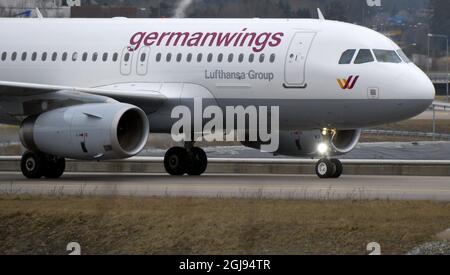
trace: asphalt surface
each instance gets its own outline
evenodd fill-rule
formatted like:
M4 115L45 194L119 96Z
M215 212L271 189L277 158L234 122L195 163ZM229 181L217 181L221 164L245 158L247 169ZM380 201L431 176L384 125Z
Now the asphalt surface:
M0 194L63 195L100 196L154 196L213 197L262 198L305 199L353 199L362 200L369 199L424 200L450 201L450 180L446 177L416 177L394 176L344 176L339 179L330 179L322 180L313 175L220 175L210 174L199 177L174 177L157 174L99 174L69 173L59 180L25 180L20 173L0 173Z

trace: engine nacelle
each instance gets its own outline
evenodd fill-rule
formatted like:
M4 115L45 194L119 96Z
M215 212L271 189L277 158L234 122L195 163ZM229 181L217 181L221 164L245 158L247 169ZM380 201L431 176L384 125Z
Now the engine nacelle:
M145 113L136 106L120 103L101 103L99 104L87 104L63 108L50 111L37 116L29 117L23 121L20 131L20 138L23 144L27 149L57 156L83 160L106 159L119 159L131 157L139 153L145 147L149 133L149 122Z
M355 148L358 143L362 133L361 129L358 129L354 130L339 130L334 133L329 143L331 147L331 153L334 155L341 155L346 154L350 152Z
M318 145L324 143L328 145L329 151L326 155L340 155L348 153L355 148L359 140L361 133L361 129L355 130L338 130L330 138L323 137L320 130L300 131L280 131L279 149L274 154L279 155L303 157L312 157L314 158L323 156L324 154L318 151ZM260 149L262 143L254 142L243 142L242 144L248 147L256 149Z

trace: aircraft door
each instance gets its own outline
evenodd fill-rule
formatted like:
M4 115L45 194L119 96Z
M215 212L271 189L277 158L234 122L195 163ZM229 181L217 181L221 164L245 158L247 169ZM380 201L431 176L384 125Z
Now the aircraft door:
M292 40L287 54L285 66L285 88L306 88L307 84L306 79L306 64L308 55L313 41L316 35L316 32L297 32Z

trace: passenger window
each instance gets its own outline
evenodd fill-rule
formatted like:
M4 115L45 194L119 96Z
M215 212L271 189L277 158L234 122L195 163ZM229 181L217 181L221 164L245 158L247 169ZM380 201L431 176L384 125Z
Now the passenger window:
M249 55L249 63L253 63L254 61L255 56L253 53Z
M230 63L233 62L234 56L233 54L229 54L228 58L228 62Z
M66 52L65 51L62 55L62 61L66 61L68 56L68 53Z
M46 61L47 57L47 53L45 52L43 53L42 54L41 59L42 61Z
M217 59L220 64L223 60L224 55L221 53L218 55L218 59Z
M55 51L52 55L52 61L56 61L57 59L57 54Z
M261 54L259 57L259 62L262 63L264 62L265 58L265 54Z
M25 52L22 53L22 59L21 57L22 61L26 61L27 57L27 53Z
M94 52L92 56L92 61L95 62L98 60L98 53L96 52Z
M244 58L244 54L240 54L238 58L238 62L241 63L243 62Z
M207 60L209 63L212 62L213 58L213 54L211 53L209 54L208 55Z
M12 61L15 61L17 58L17 52L13 52L11 58Z
M156 56L156 62L160 62L162 57L161 53L158 53Z
M400 63L402 62L400 58L395 51L391 50L383 50L375 49L374 51L373 49L376 58L378 62L387 63Z
M83 53L82 60L82 61L86 62L84 61L87 61L88 57L88 53L84 52L86 53Z
M4 52L2 54L1 60L2 58L2 61L5 61L7 58L7 54L8 53Z
M141 62L145 62L146 58L147 54L146 56L146 53L142 53L140 59Z
M190 62L192 61L192 57L193 57L192 53L189 53L187 56L187 60L186 58L187 62L191 63Z
M182 58L182 54L180 52L177 56L177 62L181 62Z
M37 59L37 52L33 52L31 58L32 61L36 61Z
M117 62L118 58L118 53L117 52L113 54L113 59L112 57L113 62Z
M130 60L130 53L127 52L124 56L124 61L127 62Z
M168 53L166 57L166 61L169 62L170 62L172 57L171 53Z
M271 54L270 59L270 63L274 63L275 61L276 55L275 54Z
M108 53L104 53L102 58L103 62L106 62L108 59Z
M356 50L354 49L348 49L350 50L346 50L341 56L339 62L339 64L350 64L355 54Z
M197 62L201 62L202 60L203 55L200 53L197 55Z
M361 64L365 63L374 62L374 58L370 50L368 49L362 49L360 50L359 50L358 54L354 62L356 64Z
M76 52L75 51L72 55L72 61L75 61L73 62L77 61L78 57L78 53Z

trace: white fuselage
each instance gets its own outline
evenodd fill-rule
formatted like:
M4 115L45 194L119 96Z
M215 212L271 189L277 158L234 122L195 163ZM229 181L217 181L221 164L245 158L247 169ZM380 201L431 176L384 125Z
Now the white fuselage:
M282 129L319 129L325 127L340 129L353 129L402 120L418 114L428 107L434 97L434 89L427 76L414 65L406 62L392 63L374 61L361 64L339 64L342 53L349 49L356 49L355 57L360 49L400 50L398 46L389 39L374 31L354 25L325 20L204 19L0 19L0 81L93 88L98 87L157 91L173 101L165 107L175 105L180 99L198 97L209 98L220 105L280 105L280 125ZM170 128L162 117L168 114L168 108L148 113L154 131L167 132ZM351 76L359 76L352 89L341 87L337 80L346 80Z

